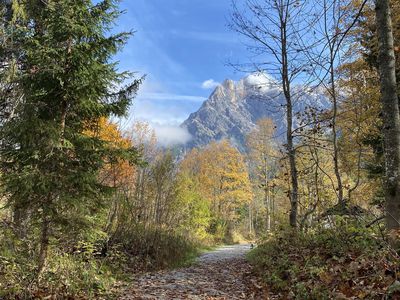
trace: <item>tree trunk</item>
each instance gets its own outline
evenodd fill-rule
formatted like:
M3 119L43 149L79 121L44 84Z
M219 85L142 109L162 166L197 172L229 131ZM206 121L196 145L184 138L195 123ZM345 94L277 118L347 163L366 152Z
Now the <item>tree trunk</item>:
M290 203L291 201L290 218L290 226L296 228L297 226L298 202L298 179L296 163L295 158L296 154L293 142L292 127L292 104L289 96L287 99L287 125L288 123L287 132L287 146L290 168L291 184Z
M294 147L293 136L293 111L291 89L289 74L289 66L287 48L287 16L283 16L289 12L286 12L282 7L281 16L281 23L280 27L281 35L281 42L282 78L282 85L286 103L286 110L287 130L286 134L287 142L287 149L290 167L291 187L290 200L291 206L289 219L291 227L296 228L297 226L298 204L298 179L296 163L296 151Z
M249 235L251 236L253 233L253 219L252 208L252 204L250 204L249 207Z
M381 97L383 118L383 129L385 149L386 176L385 181L386 216L387 230L396 230L400 229L399 223L400 217L400 127L399 104L397 90L395 68L395 57L394 52L392 26L389 0L376 0L376 17L379 46L379 55L378 60L379 64Z
M39 279L44 269L46 264L48 251L49 241L49 225L50 223L47 217L48 216L43 216L41 232L40 249L38 261L38 273L37 278Z
M333 103L332 129L333 139L333 152L334 170L337 182L337 191L338 203L343 210L346 204L343 195L343 185L339 165L339 152L337 132L337 117L338 105L336 89L335 78L334 73L335 75L334 64L334 59L333 55L334 49L331 48L330 53L331 57L330 58L330 64L331 96Z
M26 221L29 217L27 212L20 207L16 206L14 206L13 211L13 219L14 231L18 238L21 239L26 238L26 226Z
M270 205L269 190L267 184L267 180L265 180L265 182L266 186L264 191L265 195L264 195L265 197L264 202L265 200L266 214L266 231L269 232L270 232L271 228L270 221Z
M270 200L270 204L271 222L271 231L274 232L275 230L275 204L274 191L274 187L272 187L271 190Z

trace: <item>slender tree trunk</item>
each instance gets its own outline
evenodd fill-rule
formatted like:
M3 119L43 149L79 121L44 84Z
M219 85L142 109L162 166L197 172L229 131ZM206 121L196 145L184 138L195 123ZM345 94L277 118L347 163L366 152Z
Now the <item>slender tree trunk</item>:
M26 237L26 221L28 217L29 219L28 213L25 211L20 207L15 206L13 209L13 220L15 231L15 233L19 239L22 239Z
M292 102L290 81L288 68L289 68L288 64L287 43L287 16L283 15L288 13L282 8L281 15L281 41L282 79L282 83L283 91L286 101L286 108L287 130L286 134L287 140L287 149L290 167L291 187L291 191L290 198L291 206L289 219L291 227L296 228L297 226L298 204L298 179L296 163L296 151L294 147L293 136L293 109Z
M275 231L275 204L274 191L274 187L272 187L271 190L270 199L270 203L271 223L271 230L272 232Z
M60 133L61 145L64 146L65 142L65 133L66 121L67 117L68 105L67 96L65 95L62 100L61 103L61 109L60 128ZM72 50L72 45L73 41L71 37L68 40L67 51L67 55L71 54ZM68 71L69 69L69 59L67 59L67 62L65 66L65 70Z
M40 244L40 248L38 260L38 273L37 278L39 278L43 271L45 267L47 260L48 251L49 243L49 227L50 223L48 217L44 215L42 220L41 235Z
M269 232L270 230L270 206L269 193L268 184L267 167L265 161L264 170L264 204L266 208L266 231Z
M376 13L377 29L379 45L379 55L378 59L379 63L381 95L383 118L383 129L385 149L386 176L385 181L386 214L387 230L396 230L400 229L399 223L400 219L400 127L399 104L397 92L396 76L395 71L395 61L390 4L390 0L376 0Z
M114 232L115 234L115 229L112 233L114 225L118 212L119 204L118 206L118 201L117 199L113 199L113 204L112 202L111 208L108 215L107 222L105 230L109 235L113 235Z
M60 139L61 145L63 145L64 147L65 141L65 131L67 112L67 104L65 100L63 100L61 106L61 112L60 129Z
M149 216L148 210L146 206L145 199L145 170L141 169L138 176L137 183L137 197L139 204L140 210L137 217L137 221L140 223L142 221L146 229L148 222L148 214Z
M253 215L252 211L253 209L252 205L253 207L252 202L249 206L249 231L250 237L253 233Z
M343 187L342 180L340 172L339 163L339 152L337 132L337 117L338 105L335 80L334 60L333 55L334 49L331 49L330 52L331 57L330 58L330 69L331 91L331 96L333 103L332 129L333 137L333 151L334 171L337 183L337 191L338 203L344 210L345 204L343 194Z
M291 204L290 217L290 226L296 228L297 226L298 204L298 179L296 163L295 156L296 158L295 147L294 149L292 130L292 105L290 96L290 92L288 92L288 96L286 97L287 101L287 125L288 123L287 132L287 147L289 159L290 168L291 184L291 189L290 200Z
M270 210L270 203L269 190L267 185L266 185L265 190L265 199L266 215L266 228L267 232L270 232L271 228L271 224L270 219L271 221ZM267 182L265 183L267 184Z

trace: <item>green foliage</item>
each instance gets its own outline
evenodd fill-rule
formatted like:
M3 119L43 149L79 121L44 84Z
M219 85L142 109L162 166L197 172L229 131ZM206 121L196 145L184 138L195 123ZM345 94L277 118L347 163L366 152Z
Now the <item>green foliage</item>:
M136 163L138 156L135 149L110 147L109 142L86 132L94 128L101 117L122 116L126 113L132 97L140 84L140 80L135 80L123 89L117 88L132 77L130 73L118 73L112 57L126 42L131 33L110 34L111 27L120 13L114 0L105 0L95 4L88 0L80 1L39 1L33 0L24 2L19 8L23 15L13 11L20 27L24 29L24 34L14 36L13 30L7 33L18 39L18 63L22 71L13 77L12 87L24 96L14 108L14 116L2 124L0 131L1 144L0 153L1 180L4 188L3 195L7 201L7 206L14 212L16 224L21 221L17 218L26 218L35 229L40 222L40 238L39 273L43 266L50 237L59 235L66 231L72 236L80 233L81 228L88 228L93 224L92 217L97 210L105 205L105 196L110 195L111 189L99 180L99 172L107 161L115 160L119 157Z
M108 190L98 182L98 172L102 166L104 157L112 154L104 141L84 133L88 126L100 117L112 114L123 115L127 110L132 92L136 91L139 81L135 81L129 87L116 93L112 90L129 76L125 73L117 73L114 63L109 62L111 57L127 41L128 33L106 36L106 31L118 15L113 1L103 1L93 6L90 1L73 1L51 2L45 5L35 1L29 1L26 5L26 35L22 37L21 53L25 58L21 63L27 72L16 78L16 83L24 95L24 99L16 108L16 117L7 122L1 129L1 166L3 171L2 178L9 201L10 206L33 210L38 217L47 215L52 222L67 221L69 217L63 218L63 212L74 210L82 215L86 215L100 204L101 196ZM30 23L36 24L33 28Z
M211 219L210 204L201 194L197 182L187 174L182 172L178 175L177 186L177 194L175 204L175 210L179 212L183 221L180 225L178 230L187 236L191 237L195 240L206 242L210 239L210 235L207 231Z
M140 271L181 266L193 261L202 246L223 242L232 243L242 239L241 234L266 232L272 236L248 256L272 291L284 298L299 299L316 299L380 297L399 275L398 257L377 237L380 232L362 228L343 217L336 217L331 228L314 228L315 216L336 199L328 142L310 145L312 134L305 135L306 143L296 145L300 187L298 195L304 218L300 227L308 230L308 234L284 230L275 235L271 233L285 217L290 180L285 159L278 154L271 142L274 125L268 120L261 121L249 138L249 162L227 141L212 143L203 149L194 149L179 164L171 153L158 150L154 137L144 124L131 134L138 140L129 139L107 120L114 116L124 116L141 82L128 72L119 72L113 57L125 44L132 33L126 32L114 34L112 28L120 13L115 0L16 1L0 1L0 178L1 182L0 241L0 299L57 297L98 299L109 296L116 282ZM355 93L340 105L340 162L348 197L358 188L351 201L363 202L360 195L369 200L375 196L375 204L382 204L380 177L383 171L382 142L376 122L380 108L377 104L376 75L357 84L349 74L366 70L365 61L361 64L354 63L342 67L348 88L357 88ZM367 42L366 47L371 65L376 67L375 46ZM356 110L366 108L365 120L361 122L356 116ZM330 138L328 134L313 132L314 140ZM148 162L139 164L140 156L134 145L141 149ZM354 141L360 144L359 160L354 157ZM361 35L374 37L368 25ZM316 111L302 113L316 121ZM363 105L361 100L371 100Z
M1 6L0 38L0 81L0 131L1 205L5 204L4 227L0 233L0 296L12 299L19 297L27 298L51 295L78 297L83 296L96 298L110 288L113 282L106 260L98 257L108 238L103 226L108 221L105 212L109 206L108 199L115 190L101 179L101 172L108 163L123 160L135 165L140 159L135 147L116 145L97 134L100 120L115 116L124 116L141 82L128 72L118 72L113 57L124 45L132 33L128 32L112 34L112 28L120 13L115 0L91 1L49 1L29 0L24 2L12 1L10 5Z
M11 233L6 236L2 235L0 250L0 299L30 299L35 297L56 296L66 298L70 297L75 298L81 297L97 299L102 297L106 297L111 290L115 280L107 259L96 258L93 250L95 246L87 242L85 251L66 251L57 247L51 247L49 251L49 257L45 271L41 274L41 282L40 286L36 285L36 264L32 257L35 253L33 244L29 239L14 241Z

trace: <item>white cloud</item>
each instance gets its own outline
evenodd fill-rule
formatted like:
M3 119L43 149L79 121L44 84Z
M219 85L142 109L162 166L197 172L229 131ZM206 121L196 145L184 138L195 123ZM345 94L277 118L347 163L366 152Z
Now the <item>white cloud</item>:
M201 86L204 89L211 89L216 87L220 84L213 79L209 79L205 81L204 81Z
M274 78L270 75L266 73L260 72L258 73L254 73L249 75L245 78L245 82L247 85L254 86L263 86L267 85L276 84L276 79Z
M192 112L197 110L199 105L193 102L184 102L179 105L173 102L169 103L158 103L161 101L149 101L137 99L133 104L130 111L130 117L135 120L147 121L151 123L166 124L179 124L183 122Z
M261 91L261 92L265 92L274 89L278 88L278 83L276 79L272 76L264 72L256 72L258 73L253 73L245 77L244 81L247 86L255 88Z
M184 144L190 141L192 137L186 128L182 128L177 125L163 125L155 123L151 124L151 125L154 129L156 134L157 140L160 145L165 147L177 145Z
M178 127L190 114L198 109L207 98L203 96L182 94L178 93L169 93L165 86L164 87L165 82L160 81L153 77L148 76L150 80L145 80L143 87L140 88L137 96L133 101L129 114L129 118L130 122L139 121L144 121L157 126L151 126L159 128L165 126L166 128L173 127ZM163 137L166 135L164 129L160 129L164 142L168 143L167 139ZM176 136L185 136L180 130Z

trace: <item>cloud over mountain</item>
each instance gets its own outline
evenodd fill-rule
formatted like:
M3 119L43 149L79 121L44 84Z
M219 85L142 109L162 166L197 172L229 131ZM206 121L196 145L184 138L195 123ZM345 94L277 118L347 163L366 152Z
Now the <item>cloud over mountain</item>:
M286 131L285 104L285 99L280 86L277 81L270 75L263 73L253 73L236 82L228 79L216 87L209 97L202 105L199 110L191 114L187 120L182 123L181 127L187 129L193 138L185 145L189 148L203 146L212 141L224 139L228 139L242 151L245 147L246 135L256 126L256 122L262 118L271 118L274 122L276 126L275 136L282 138ZM329 101L324 97L322 93L314 92L310 92L303 85L293 86L293 92L294 114L299 111L303 111L308 106L310 106L321 109L329 107ZM294 126L299 123L294 119Z
M179 127L178 125L174 126L175 125L156 124L152 124L156 134L158 144L165 147L169 147L188 143L192 138L190 134L186 128Z
M209 79L205 81L201 85L203 89L212 89L218 86L220 84L213 79Z

